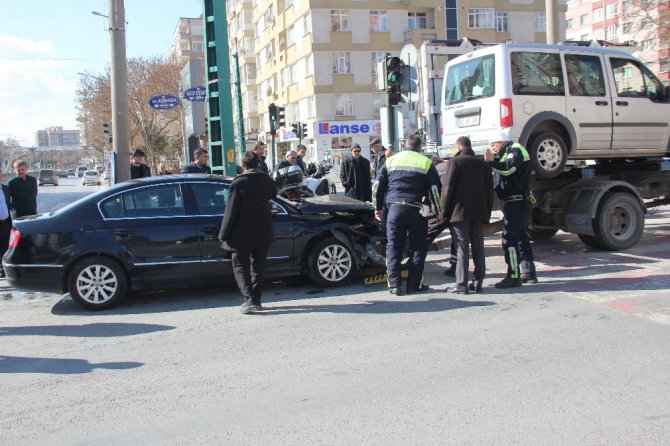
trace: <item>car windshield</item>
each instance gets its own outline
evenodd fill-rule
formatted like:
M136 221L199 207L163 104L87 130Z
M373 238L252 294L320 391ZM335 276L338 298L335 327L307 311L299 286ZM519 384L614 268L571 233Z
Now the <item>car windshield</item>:
M449 67L446 81L445 104L450 105L482 98L494 96L495 90L495 78L494 55L486 55L481 57L467 60Z

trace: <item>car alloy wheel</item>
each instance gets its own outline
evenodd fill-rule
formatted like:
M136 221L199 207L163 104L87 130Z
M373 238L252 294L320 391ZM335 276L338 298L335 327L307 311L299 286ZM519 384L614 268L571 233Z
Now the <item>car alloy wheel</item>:
M355 272L355 261L349 248L335 238L328 238L318 243L310 256L308 268L308 272L311 279L316 283L322 286L337 286L346 283Z
M70 293L73 299L85 307L91 309L101 309L110 307L121 301L126 294L127 286L127 280L124 272L116 262L104 257L95 256L86 258L75 265L70 274L68 284Z

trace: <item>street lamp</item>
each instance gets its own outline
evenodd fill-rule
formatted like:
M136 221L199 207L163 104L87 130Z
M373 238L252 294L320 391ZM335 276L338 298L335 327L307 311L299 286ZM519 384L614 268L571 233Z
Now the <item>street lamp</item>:
M91 11L91 14L102 17L107 18L109 18L109 16L101 13L97 11Z

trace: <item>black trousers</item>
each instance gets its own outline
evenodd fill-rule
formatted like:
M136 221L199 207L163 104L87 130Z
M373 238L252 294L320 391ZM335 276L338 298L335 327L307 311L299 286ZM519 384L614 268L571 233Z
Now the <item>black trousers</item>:
M0 221L0 270L2 270L2 266L1 259L4 255L8 249L9 240L11 232L12 226L12 221L10 217L5 220Z
M483 224L479 223L465 221L451 224L452 232L454 236L457 247L456 285L460 288L467 289L469 276L469 253L471 246L474 266L474 281L481 284L484 278L486 268L485 263Z
M232 266L236 282L242 294L245 298L245 303L256 305L261 305L261 300L263 277L267 260L267 256L268 246L251 250L232 251Z
M400 289L402 284L401 271L405 242L409 243L409 266L407 284L407 290L411 292L416 290L422 285L423 271L427 251L426 247L427 219L421 216L417 207L390 204L387 220L387 234L388 240L386 253L387 257L387 271L389 288L396 288Z
M515 279L520 278L520 263L522 260L532 262L534 258L531 245L528 238L527 229L531 214L531 209L529 204L524 200L505 202L503 205L503 222L502 245L507 265L507 277Z

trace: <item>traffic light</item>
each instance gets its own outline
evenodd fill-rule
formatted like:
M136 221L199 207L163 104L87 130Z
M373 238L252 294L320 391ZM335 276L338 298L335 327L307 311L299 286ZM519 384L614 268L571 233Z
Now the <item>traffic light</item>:
M391 57L387 59L387 79L389 90L393 92L399 92L402 81L403 68L404 64L399 57Z
M111 122L106 122L104 123L103 124L103 133L107 135L108 135L108 140L110 144L112 141L112 135Z
M301 139L308 138L307 125L306 123L301 123L300 133L300 137Z
M281 107L277 106L276 109L276 114L277 118L276 120L278 124L277 128L285 127L286 126L285 119L285 107Z
M300 136L300 123L294 123L291 125L292 129L292 130L295 136L299 138Z
M274 103L270 103L268 107L269 116L270 128L270 132L274 134L278 128L277 123L277 107Z

